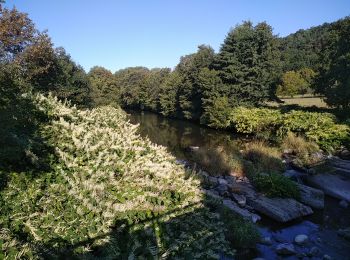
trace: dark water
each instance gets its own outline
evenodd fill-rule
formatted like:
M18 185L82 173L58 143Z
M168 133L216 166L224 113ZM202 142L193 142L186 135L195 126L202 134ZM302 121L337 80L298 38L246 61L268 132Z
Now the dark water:
M317 211L311 216L285 224L281 224L264 217L259 225L259 229L263 237L265 236L272 237L273 244L269 246L260 244L258 246L258 252L248 252L237 258L239 259L251 259L255 257L262 257L266 259L321 259L325 253L333 258L331 259L350 259L350 243L337 235L338 229L350 226L350 208L344 209L338 206L339 201L331 198L327 197L325 203L325 209ZM155 114L147 112L128 111L130 123L139 124L139 132L141 136L147 137L153 142L160 145L166 146L170 152L180 160L188 160L188 154L185 149L191 146L203 146L214 148L218 146L227 147L234 145L241 148L243 143L249 140L234 135L229 132L216 130L200 126L200 125L186 121L165 118ZM281 258L275 254L274 247L281 242L293 242L294 237L299 234L305 234L309 236L309 243L302 247L296 246L298 252L307 254L311 247L317 247L320 251L319 255L311 257L293 256Z

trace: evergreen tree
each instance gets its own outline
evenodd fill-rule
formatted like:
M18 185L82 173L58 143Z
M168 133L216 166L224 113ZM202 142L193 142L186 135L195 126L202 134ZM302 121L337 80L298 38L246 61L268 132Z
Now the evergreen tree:
M272 29L267 23L260 23L254 27L251 22L245 22L229 32L222 46L215 63L214 68L219 71L220 76L224 84L228 86L228 91L226 95L229 99L231 105L245 104L248 105L256 105L260 104L271 96L274 91L275 84L279 73L279 65L278 61L279 53L277 47L277 42L276 38L272 33Z

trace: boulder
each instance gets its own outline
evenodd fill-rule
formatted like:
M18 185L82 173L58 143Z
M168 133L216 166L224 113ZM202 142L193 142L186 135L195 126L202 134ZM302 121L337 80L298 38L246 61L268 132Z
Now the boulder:
M217 179L219 184L222 185L227 185L228 183L228 181L222 177L218 177Z
M301 202L313 208L318 209L323 209L324 207L324 192L318 189L313 188L302 184L297 184L299 188L300 194L300 202Z
M338 232L337 232L339 236L343 237L348 240L350 241L350 227L348 228L338 230Z
M339 203L339 206L343 208L348 208L349 205L347 201L343 200L342 199Z
M246 197L243 195L232 193L231 196L240 206L244 207L246 204Z
M224 199L226 200L223 200L223 205L235 213L243 217L244 218L249 220L253 222L254 223L260 220L261 218L261 217L253 213L252 213L245 209L241 208L234 202L228 199Z
M296 254L296 251L293 245L294 244L286 243L281 243L283 244L278 244L276 247L276 253L282 255L291 255Z
M307 243L308 241L308 236L304 234L300 234L298 235L294 238L294 242L299 245L303 245Z
M252 186L244 184L235 184L231 189L240 191L241 194L245 195L247 201L247 205L253 207L256 211L265 215L279 222L287 222L297 218L309 215L313 213L311 208L293 199L287 198L269 198L255 192Z
M306 183L311 186L320 189L324 191L324 193L330 196L343 200L350 201L350 180L346 179L345 180L343 176L337 174L324 173L308 176L305 179Z
M272 237L263 237L262 239L261 237L260 243L266 245L272 245L273 243L272 239L270 238Z

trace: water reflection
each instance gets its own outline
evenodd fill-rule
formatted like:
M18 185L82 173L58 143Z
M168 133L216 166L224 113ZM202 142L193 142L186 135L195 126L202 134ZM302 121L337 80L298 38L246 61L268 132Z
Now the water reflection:
M240 147L242 143L241 139L239 140L237 136L227 131L223 131L206 128L192 122L165 118L150 112L144 112L130 111L129 109L128 113L130 122L134 124L140 124L139 131L142 136L146 136L153 142L160 145L166 146L171 153L179 159L186 159L185 149L191 146L197 146L201 147L204 146L210 148L215 148L219 146L228 147L236 146Z

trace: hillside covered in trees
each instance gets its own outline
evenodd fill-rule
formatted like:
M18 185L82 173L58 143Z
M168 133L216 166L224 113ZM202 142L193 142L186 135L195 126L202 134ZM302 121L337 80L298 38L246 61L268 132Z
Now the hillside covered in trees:
M284 38L274 35L272 27L265 22L256 24L246 21L229 30L217 54L210 46L200 45L197 52L182 57L175 69L135 67L122 69L114 73L98 65L87 72L61 47L54 46L47 32L40 32L28 15L15 9L0 8L0 238L0 258L12 259L17 258L32 259L65 257L148 258L154 256L199 259L234 255L238 247L251 247L260 238L254 226L223 208L215 199L209 199L203 192L200 179L182 165L162 147L138 136L136 127L127 122L123 108L151 111L162 115L196 122L211 127L279 143L287 137L304 138L318 149L331 152L349 145L350 77L350 18L295 33ZM286 111L266 107L266 101L279 99L278 95L291 95L317 92L341 116L337 117L329 113L297 111ZM296 185L275 173L271 173L279 183L285 183L297 196ZM256 178L257 186L270 187L269 178ZM266 170L249 164L255 174ZM278 194L288 194L282 189Z

